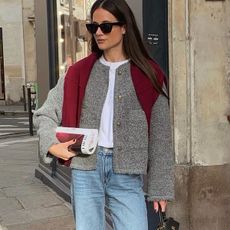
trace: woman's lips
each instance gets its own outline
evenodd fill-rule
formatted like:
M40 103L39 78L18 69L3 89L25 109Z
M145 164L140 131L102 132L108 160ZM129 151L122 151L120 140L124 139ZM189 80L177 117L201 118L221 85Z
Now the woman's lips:
M105 40L103 39L97 39L97 43L100 44L104 43Z

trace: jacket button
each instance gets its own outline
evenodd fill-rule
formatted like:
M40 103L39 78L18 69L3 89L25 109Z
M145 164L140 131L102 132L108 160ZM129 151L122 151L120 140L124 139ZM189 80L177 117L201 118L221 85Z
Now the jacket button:
M122 125L121 124L120 122L117 122L117 125L118 127Z
M122 95L119 95L118 98L120 101L122 99Z
M119 152L120 150L121 152L122 148L120 145L117 149L118 149Z
M121 75L122 73L122 71L120 69L118 72L118 75Z

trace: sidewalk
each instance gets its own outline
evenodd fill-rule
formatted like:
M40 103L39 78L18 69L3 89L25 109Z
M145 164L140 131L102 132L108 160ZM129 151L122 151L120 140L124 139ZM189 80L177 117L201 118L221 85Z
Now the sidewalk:
M32 122L31 124L30 121L33 122L32 121L28 111L24 111L24 107L22 104L18 105L4 105L0 104L0 139L10 137L23 135L24 136L29 134L32 133L32 128L35 135L36 131L33 128Z
M0 105L0 115L28 115L28 111L24 111L24 106L22 105Z
M1 140L0 143L0 230L74 230L74 223L71 208L69 203L67 203L53 191L34 176L35 169L38 165L37 141L37 137L26 136L18 138Z

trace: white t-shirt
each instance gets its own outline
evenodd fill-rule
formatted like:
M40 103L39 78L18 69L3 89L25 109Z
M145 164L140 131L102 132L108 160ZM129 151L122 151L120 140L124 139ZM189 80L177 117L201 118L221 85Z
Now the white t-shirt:
M114 102L114 90L116 73L116 69L121 65L128 62L130 60L126 60L117 62L107 62L103 56L98 60L105 65L110 67L109 74L109 85L107 94L102 111L100 124L98 145L101 146L109 148L113 148L113 122Z

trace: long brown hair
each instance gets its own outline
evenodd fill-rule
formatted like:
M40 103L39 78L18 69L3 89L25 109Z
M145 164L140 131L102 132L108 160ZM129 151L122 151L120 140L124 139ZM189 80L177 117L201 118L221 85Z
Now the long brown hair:
M166 95L159 83L156 76L154 70L149 62L151 58L148 53L144 45L133 13L128 5L125 0L96 0L93 5L91 9L90 14L91 19L93 18L93 14L97 8L102 8L108 11L117 18L118 21L123 22L126 28L126 33L124 34L123 47L125 53L128 58L138 67L146 74L151 81L155 89L160 93L166 96ZM100 57L103 53L103 51L99 49L95 40L92 35L91 46L91 51L96 53Z

